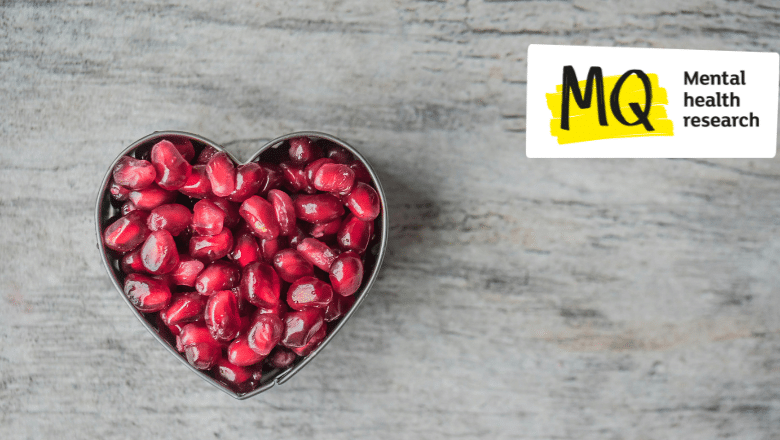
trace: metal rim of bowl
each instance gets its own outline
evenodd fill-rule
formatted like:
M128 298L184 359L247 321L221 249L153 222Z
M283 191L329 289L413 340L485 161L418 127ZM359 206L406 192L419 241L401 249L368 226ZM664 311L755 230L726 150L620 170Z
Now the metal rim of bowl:
M289 380L310 362L320 352L324 349L357 310L370 290L377 278L386 252L389 227L386 197L378 177L368 161L353 147L342 140L325 133L314 131L298 131L278 137L267 142L244 164L257 161L264 152L271 148L276 148L289 139L303 136L318 139L324 139L343 147L365 166L371 176L381 204L379 241L373 269L371 274L359 291L355 293L356 301L351 308L339 321L319 346L301 360L284 370L273 374L272 380L247 393L236 393L204 372L190 365L182 355L164 339L133 305L124 293L124 287L120 285L102 239L102 225L105 220L106 203L110 204L108 190L112 177L114 167L121 158L135 151L138 147L167 136L179 136L186 137L226 153L237 164L241 163L220 145L199 135L181 131L156 131L134 142L123 150L110 165L104 177L96 198L95 222L97 238L97 247L100 252L103 263L113 284L126 304L132 309L136 317L161 345L189 369L210 384L234 398L244 400L268 390L276 385L281 385Z

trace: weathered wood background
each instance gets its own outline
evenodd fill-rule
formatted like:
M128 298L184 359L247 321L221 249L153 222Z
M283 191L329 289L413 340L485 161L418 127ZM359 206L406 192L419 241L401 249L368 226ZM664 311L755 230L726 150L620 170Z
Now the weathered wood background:
M157 1L0 2L0 430L2 439L384 438L597 439L780 439L780 165L777 160L528 160L524 154L527 45L537 43L772 51L780 50L780 4L775 1L461 1L161 2ZM378 170L388 194L392 226L389 253L376 288L337 340L291 382L248 401L235 401L191 374L148 335L112 288L95 247L93 209L97 188L111 160L130 142L161 128L187 130L212 138L245 159L267 139L304 128L330 132L358 146Z

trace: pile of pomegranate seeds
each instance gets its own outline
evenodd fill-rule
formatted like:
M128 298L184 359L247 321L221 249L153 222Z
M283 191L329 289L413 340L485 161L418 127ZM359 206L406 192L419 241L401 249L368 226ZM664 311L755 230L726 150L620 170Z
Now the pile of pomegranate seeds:
M122 275L126 297L179 350L193 367L206 371L236 392L247 392L259 386L263 373L288 367L317 348L340 317L348 313L363 282L366 253L375 236L375 221L380 213L380 200L367 168L347 150L326 140L313 141L306 137L294 138L275 151L269 160L236 166L228 154L179 136L162 139L151 147L133 152L137 157L123 156L114 168L109 192L122 217L109 220L103 231L103 240Z

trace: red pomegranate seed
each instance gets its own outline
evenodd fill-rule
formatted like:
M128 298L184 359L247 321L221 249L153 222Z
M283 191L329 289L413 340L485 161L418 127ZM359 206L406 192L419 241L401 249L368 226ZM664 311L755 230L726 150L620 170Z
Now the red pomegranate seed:
M338 218L330 222L318 224L313 224L309 231L310 236L317 239L336 234L341 229L342 219Z
M308 183L303 166L296 165L288 162L284 162L279 165L282 171L282 175L284 179L285 186L292 192L306 192L311 194L317 191Z
M328 271L336 258L337 254L335 251L320 241L314 238L307 238L297 245L297 251L308 261L314 265L325 271Z
M237 226L241 219L239 214L239 210L240 204L232 202L224 198L216 197L209 197L208 200L221 208L225 213L224 227L231 229Z
M109 188L109 192L114 200L120 202L124 202L129 200L129 196L131 189L122 186L115 182L112 182Z
M206 198L197 202L193 207L192 220L192 227L195 233L207 236L216 235L222 232L226 215L222 209L211 201Z
M123 255L121 260L120 265L122 272L126 274L138 272L147 272L143 264L141 257L141 248L139 247L134 250Z
M322 157L323 153L320 147L311 141L311 139L307 137L300 137L298 138L294 138L289 140L290 146L288 152L289 156L293 163L300 165L305 164Z
M314 176L312 184L317 190L341 194L348 194L352 189L355 182L355 172L346 165L340 164L334 164L326 163L319 167Z
M323 327L316 333L315 333L306 345L302 347L292 347L290 348L293 352L299 356L303 357L307 356L317 348L324 340L326 336L327 332L325 327Z
M273 206L271 203L259 196L252 196L243 202L239 209L239 214L248 224L253 234L262 239L274 239L280 234L280 227L276 218L276 214Z
M212 156L207 165L206 170L211 186L213 194L219 197L228 197L236 188L236 171L235 166L231 158L224 152L218 152Z
M205 322L211 334L217 341L226 342L233 340L238 334L241 329L241 321L236 298L230 290L222 290L214 293L210 296L206 304L205 312Z
M141 248L141 258L144 266L149 273L157 275L171 272L179 265L179 257L175 242L172 235L166 230L159 230L151 233L147 238Z
M361 220L350 213L346 218L337 234L337 242L342 250L351 250L361 254L365 253L368 245L373 234L373 230L374 226L372 221L367 222Z
M192 214L187 207L179 204L165 204L157 207L152 210L147 220L147 226L152 231L167 230L172 236L177 236L189 226L192 218Z
M265 170L256 163L248 163L238 167L236 173L236 189L227 197L229 201L238 202L242 202L251 196L257 193L263 181Z
M277 316L273 314L264 314L256 317L248 334L248 343L250 348L257 353L265 356L269 354L281 339L284 329L284 325L281 319Z
M285 242L284 237L280 236L270 240L261 239L259 244L262 256L262 260L270 265L273 261L273 256L281 249L285 247Z
M185 347L196 344L211 344L220 346L220 343L213 337L205 324L206 323L190 323L183 326L181 332L177 338L177 350L182 351Z
M298 311L293 311L287 314L284 319L285 326L282 338L280 342L283 346L290 348L297 347L304 347L320 329L324 327L324 318L322 309L311 308Z
M157 312L166 308L171 298L171 291L166 283L152 278L148 276L134 273L126 276L124 283L124 293L133 305L141 312L146 313Z
M194 287L198 276L202 272L205 267L204 263L185 254L181 254L179 260L179 264L170 274L173 280L176 285Z
M308 238L306 234L300 226L296 226L296 229L294 235L290 236L289 239L289 246L292 248L296 248L299 243L302 242L303 239Z
M276 254L273 259L273 265L281 279L287 282L291 283L304 276L310 276L314 274L313 265L303 257L300 253L293 249L284 249Z
M334 220L344 215L344 208L339 199L330 194L318 194L314 195L298 195L293 201L295 208L297 218L310 223L326 223Z
M195 158L195 152L194 147L192 143L188 138L181 136L171 136L168 140L172 142L175 147L183 157L185 161L190 162Z
M253 235L247 230L249 229L242 228L236 235L234 239L234 246L229 256L235 262L242 268L253 262L262 260L261 251Z
M164 190L156 185L152 185L142 190L132 191L129 195L129 199L137 208L137 209L149 211L161 205L171 203L176 199L176 192Z
M162 188L168 190L175 190L181 188L187 181L191 172L191 166L182 156L171 141L163 140L153 146L151 152L151 161L156 171L156 175L155 182Z
M254 375L254 371L234 364L223 358L220 358L213 367L215 378L235 391L240 392L244 392L249 391L257 386L257 383Z
M343 296L353 295L361 286L363 277L363 265L359 256L353 252L346 252L339 255L335 260L329 270L329 278L334 291Z
M346 196L345 201L347 206L358 219L365 221L372 221L379 215L380 209L380 201L377 192L370 186L364 183L360 182L355 185L353 190Z
M180 325L191 322L203 317L206 301L203 296L191 292L175 295L172 299L170 305L160 313L161 320L168 326Z
M133 190L140 190L146 188L154 182L157 175L154 165L148 161L144 160L135 159L129 156L122 156L119 160L113 170L113 178L115 183L123 187Z
M103 238L106 247L119 252L127 252L134 249L144 242L149 233L146 223L147 213L137 211L133 211L121 217L115 221L104 230Z
M220 345L202 343L188 346L184 349L186 359L194 368L202 370L208 370L212 368L221 357L221 352L222 350Z
M278 304L281 300L280 294L281 288L279 277L276 272L270 265L259 262L252 262L243 269L240 284L241 294L250 303L259 307L272 307Z
M196 160L196 164L201 165L206 165L214 155L221 152L215 148L210 146L206 146L201 152Z
M314 161L308 164L304 169L304 173L308 182L310 186L313 186L314 178L317 172L322 165L327 164L332 164L336 163L333 159L327 158L322 158Z
M287 368L292 365L292 364L296 358L296 354L285 348L277 347L268 357L268 362L271 367L279 369L283 369Z
M264 177L261 182L257 195L266 196L271 189L280 189L284 181L283 172L279 166L275 164L263 163L258 163L264 171Z
M194 236L190 239L189 246L189 252L192 257L197 258L202 258L210 260L216 260L224 257L231 251L233 244L233 239L232 234L229 229L224 229L221 233L211 236Z
M290 287L287 294L287 304L294 310L300 310L311 307L320 308L325 308L333 297L333 291L330 285L312 276L298 278Z
M294 234L296 225L295 208L289 195L279 190L269 190L268 196L268 200L273 206L275 212L275 216L280 228L280 234L286 236Z
M212 194L210 182L206 173L206 165L194 165L192 169L191 173L184 186L180 187L178 191L187 196L200 199L208 197Z
M370 185L373 180L368 170L362 162L358 161L353 162L349 163L349 167L354 171L355 175L355 179L356 183L361 182Z
M223 261L215 261L205 268L198 276L195 283L195 290L202 295L208 295L215 291L226 290L238 286L240 279L240 270L236 265Z
M345 315L352 307L356 301L356 296L353 295L349 296L334 295L332 300L324 310L324 318L326 322L332 322Z
M228 347L227 354L228 361L236 365L246 367L257 363L263 360L265 356L258 353L251 349L249 345L247 335L237 337Z
M353 155L349 151L342 147L331 143L326 148L326 152L325 156L331 159L335 162L345 164L353 161L354 159Z

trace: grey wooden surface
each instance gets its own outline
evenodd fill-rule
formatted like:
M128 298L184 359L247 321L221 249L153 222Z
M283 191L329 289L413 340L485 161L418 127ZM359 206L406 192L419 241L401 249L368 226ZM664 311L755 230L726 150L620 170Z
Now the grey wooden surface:
M388 438L593 439L780 439L780 196L779 160L528 160L524 152L527 45L537 43L775 51L780 49L780 4L776 1L486 1L164 2L0 2L0 399L0 439ZM245 159L267 139L304 128L330 132L356 145L378 170L389 197L391 224L389 253L374 291L337 339L291 382L248 401L236 402L191 374L148 335L112 288L95 247L93 208L97 188L108 165L126 144L161 128L186 130L211 138Z

